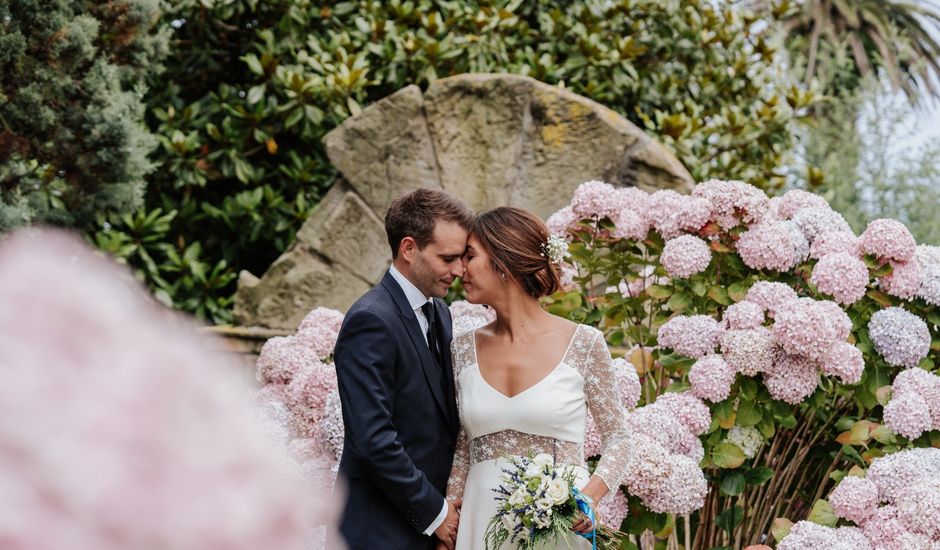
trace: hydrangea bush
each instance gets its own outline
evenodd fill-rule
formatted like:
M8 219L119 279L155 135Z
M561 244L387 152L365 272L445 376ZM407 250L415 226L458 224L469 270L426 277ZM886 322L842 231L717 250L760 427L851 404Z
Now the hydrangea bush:
M940 321L940 248L916 244L904 226L893 220L876 220L857 236L823 198L800 190L769 199L762 190L742 182L711 180L697 185L690 198L666 189L652 193L591 180L578 188L569 204L546 220L551 232L568 241L570 254L561 265L565 288L545 300L550 311L603 329L615 358L617 386L628 421L632 443L628 482L597 505L601 521L636 535L684 538L686 548L737 548L781 539L780 548L861 547L872 538L860 523L867 510L886 519L877 523L890 531L894 510L840 494L871 496L871 491L850 480L828 501L821 499L833 483L864 473L875 460L912 447L940 446L940 379L932 373L940 346L936 328ZM328 455L335 468L342 446L343 431L331 353L343 316L337 312L320 309L312 311L293 336L270 339L258 360L259 400L268 416L278 420L298 457ZM470 330L493 320L492 310L456 300L451 306L456 332ZM593 421L588 417L585 457L592 464L602 449ZM885 535L912 545L929 533L892 531ZM846 521L856 522L836 527L835 506ZM632 539L623 548L637 548Z
M896 220L876 219L858 236L821 196L796 189L773 199L758 188L739 181L710 180L696 185L690 198L665 189L651 193L592 181L580 186L569 205L548 218L550 230L569 241L570 255L565 262L566 288L548 299L550 311L603 329L615 351L635 368L641 384L640 408L631 414L640 436L665 439L673 446L692 448L668 422L659 422L640 412L673 393L699 399L709 407L711 422L698 436L704 453L699 459L711 487L700 510L683 523L638 499L627 497L625 531L638 534L647 529L662 536L678 533L692 548L737 547L771 542L779 524L810 518L819 523L828 503L820 497L850 470L866 470L874 459L911 447L940 445L940 379L933 374L940 346L937 327L940 322L940 248L917 244L905 226ZM799 540L839 540L838 545L850 545L864 534L853 525L835 535L798 523L784 547L801 548Z

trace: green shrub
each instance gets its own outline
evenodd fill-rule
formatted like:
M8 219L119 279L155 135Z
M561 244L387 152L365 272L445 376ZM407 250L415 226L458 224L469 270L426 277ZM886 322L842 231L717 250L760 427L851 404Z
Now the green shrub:
M783 183L777 169L790 147L789 121L811 98L795 90L780 90L773 78L773 49L750 30L755 22L735 14L727 2L719 9L711 2L688 0L577 1L560 8L558 2L390 1L331 2L231 0L214 2L178 0L167 8L161 21L172 29L172 48L165 73L151 81L149 121L161 144L153 159L161 167L149 179L146 209L134 217L112 216L95 237L98 244L128 260L167 301L217 322L227 322L237 271L244 269L260 275L282 251L336 176L321 145L321 136L366 105L410 84L426 85L434 79L465 72L505 72L526 74L549 83L562 85L615 109L674 149L697 180L714 176L742 179L768 189ZM132 222L165 218L168 225L152 231ZM180 265L170 253L189 258L196 263ZM203 281L200 273L215 273L219 276Z
M98 4L74 0L13 0L0 4L0 196L0 232L32 221L89 228L98 215L130 212L142 205L146 176L153 168L148 155L157 142L144 125L143 85L148 77L158 74L168 45L167 32L155 28L160 0L125 0Z

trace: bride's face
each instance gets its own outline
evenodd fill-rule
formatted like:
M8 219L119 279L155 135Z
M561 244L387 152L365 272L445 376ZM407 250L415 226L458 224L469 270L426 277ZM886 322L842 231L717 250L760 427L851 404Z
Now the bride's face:
M471 233L468 238L467 245L463 258L464 270L462 281L467 301L476 304L480 303L489 304L492 296L502 288L504 284L493 268L490 256L486 251L475 234Z

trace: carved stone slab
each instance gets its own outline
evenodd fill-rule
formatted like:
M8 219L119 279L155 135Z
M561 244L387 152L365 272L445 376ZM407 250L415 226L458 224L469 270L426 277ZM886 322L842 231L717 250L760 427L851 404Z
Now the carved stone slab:
M564 89L523 76L502 74L464 74L435 81L423 94L417 86L409 86L373 104L331 131L324 139L327 155L342 175L297 234L295 242L260 279L243 271L235 299L235 315L238 325L293 330L309 310L320 305L345 311L360 295L380 280L391 259L382 221L388 204L401 193L420 187L441 187L465 200L476 212L505 204L527 208L544 218L568 203L577 185L593 178L621 186L636 186L650 191L665 188L689 193L693 185L692 177L671 152L621 116L602 105Z

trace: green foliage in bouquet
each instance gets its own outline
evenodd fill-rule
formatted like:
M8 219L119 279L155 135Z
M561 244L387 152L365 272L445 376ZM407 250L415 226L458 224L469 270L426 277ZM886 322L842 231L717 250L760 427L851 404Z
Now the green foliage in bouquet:
M438 78L466 72L504 72L522 74L566 87L611 107L674 149L697 178L718 174L747 179L768 189L783 183L778 168L791 145L788 125L812 100L811 95L775 84L772 47L752 33L756 20L740 16L730 5L694 0L649 0L553 2L430 0L378 2L370 0L334 2L232 0L221 2L178 0L166 8L161 21L172 28L172 50L165 73L152 81L149 122L161 141L154 159L162 168L151 177L143 220L175 213L166 232L143 246L152 263L135 251L124 256L150 284L178 307L224 322L230 319L228 304L235 289L234 274L243 269L260 275L283 250L336 176L319 142L324 134L364 106L411 84L424 86ZM118 216L95 237L113 252L124 255L123 243L140 243L140 233ZM169 249L181 256L198 242L197 272L170 259ZM224 274L204 282L198 271Z
M0 3L0 231L33 222L93 228L96 217L130 212L142 205L146 175L154 169L148 155L157 142L144 124L144 96L147 78L159 73L168 44L168 33L155 25L161 4L160 0L121 0L110 2L13 0Z
M629 359L642 379L643 403L651 403L662 393L689 391L711 403L712 424L701 438L706 453L701 463L712 486L704 506L684 525L646 510L637 499L630 498L630 513L621 529L638 534L647 529L667 537L681 529L694 548L735 548L762 543L774 532L782 537L787 518L827 522L825 494L850 468L864 469L873 459L905 448L940 445L940 432L934 426L911 440L890 431L882 418L893 378L904 367L934 371L940 352L937 282L924 282L940 273L940 249L916 245L899 222L876 221L858 238L821 197L798 191L770 200L755 188L739 182L710 182L700 184L691 198L662 191L650 196L632 189L619 196L596 181L583 184L568 207L548 220L551 229L570 238L568 265L563 267L571 286L548 299L549 311L603 329L615 354ZM850 298L831 288L825 272L837 252L851 258L861 270L861 288ZM833 347L810 360L818 333L829 330L831 319L842 325ZM923 270L915 283L899 284L915 263ZM770 295L782 289L793 294L775 305ZM897 322L886 339L882 322L885 317ZM756 330L739 340L725 338L746 328ZM772 346L756 346L760 336L774 338ZM707 347L696 350L689 343L711 339ZM886 257L903 249L906 261ZM759 315L751 325L745 323L750 310ZM693 319L684 329L676 322L684 318ZM787 264L769 267L779 256ZM779 304L792 300L788 311Z

